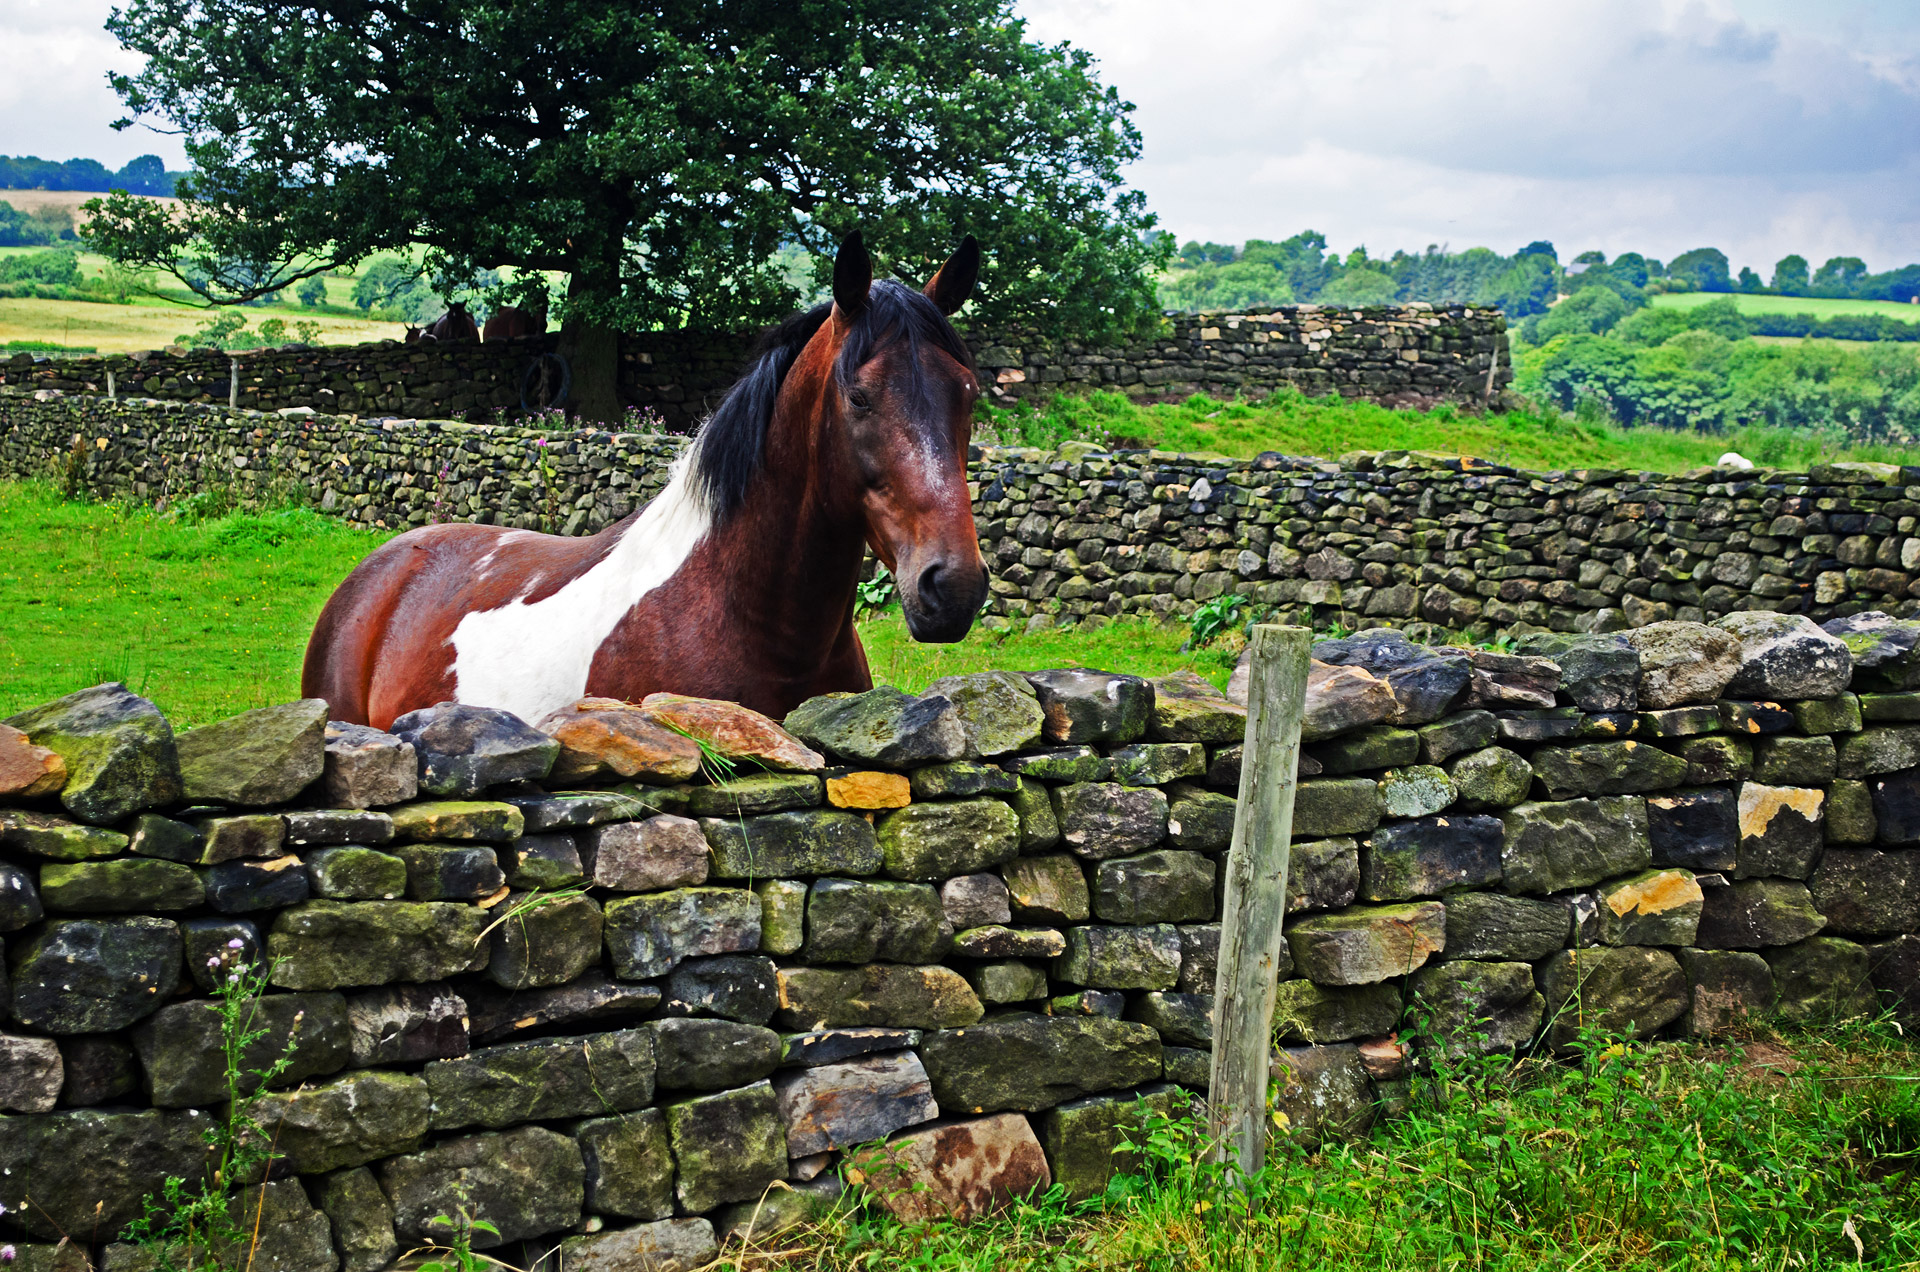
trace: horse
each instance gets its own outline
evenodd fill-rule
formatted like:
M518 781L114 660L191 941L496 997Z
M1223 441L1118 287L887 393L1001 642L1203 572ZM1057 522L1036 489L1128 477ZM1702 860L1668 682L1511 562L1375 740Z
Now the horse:
M544 310L530 311L511 306L502 306L494 311L487 319L481 332L481 338L485 343L543 334L547 325L547 317Z
M639 511L593 536L572 538L478 524L444 524L413 529L375 550L340 585L320 614L304 657L303 696L327 699L332 719L384 727L406 712L448 700L503 709L531 722L586 695L634 701L658 690L732 700L777 718L819 693L870 689L873 681L854 624L856 586L867 545L895 576L910 635L926 643L963 639L989 590L968 492L966 459L980 380L968 349L950 322L978 280L980 247L969 235L922 291L873 277L871 259L856 231L836 253L832 299L774 328L671 470L664 490Z
M479 340L479 330L463 302L454 302L442 316L422 329L421 337L442 341L455 340Z

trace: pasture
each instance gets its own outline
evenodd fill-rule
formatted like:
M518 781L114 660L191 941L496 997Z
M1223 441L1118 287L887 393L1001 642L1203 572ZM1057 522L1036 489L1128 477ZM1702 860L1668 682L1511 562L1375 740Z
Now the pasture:
M1920 305L1884 301L1731 293L1686 292L1661 294L1650 297L1651 306L1657 308L1691 309L1731 296L1742 315L1807 314L1822 318L1881 315L1908 322L1920 322Z
M0 298L0 347L16 341L55 345L65 348L89 348L104 354L120 354L162 348L196 328L209 317L207 310L159 299L137 299L126 304L29 298ZM403 325L305 309L297 305L271 305L239 309L252 328L269 318L279 318L288 323L311 321L319 325L322 343L347 344L402 337Z

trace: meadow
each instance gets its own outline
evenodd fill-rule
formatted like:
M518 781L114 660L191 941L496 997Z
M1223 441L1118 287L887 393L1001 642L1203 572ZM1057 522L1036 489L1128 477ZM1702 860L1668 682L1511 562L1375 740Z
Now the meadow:
M1648 303L1655 308L1691 309L1731 296L1741 314L1748 316L1770 314L1811 314L1821 318L1881 315L1909 322L1920 322L1920 305L1887 301L1731 293L1684 292L1652 295Z

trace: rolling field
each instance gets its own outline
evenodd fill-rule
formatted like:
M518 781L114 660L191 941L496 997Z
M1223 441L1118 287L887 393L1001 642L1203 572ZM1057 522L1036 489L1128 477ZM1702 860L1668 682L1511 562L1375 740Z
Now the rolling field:
M164 301L135 302L124 305L110 303L0 297L0 346L13 341L49 342L67 347L90 347L102 353L124 353L161 348L199 326L208 317L207 311ZM254 328L267 318L278 317L289 323L308 320L320 324L322 342L344 344L402 337L403 325L302 309L296 305L277 305L242 309Z
M81 206L91 199L107 197L102 192L56 191L37 189L12 189L0 188L0 200L29 215L50 209L69 213L77 225L83 225L87 218ZM153 201L169 206L177 206L177 200L170 198L154 198Z
M1920 322L1920 305L1881 301L1725 293L1690 292L1661 294L1650 298L1651 307L1689 309L1731 296L1742 315L1785 314L1810 314L1821 318L1881 315L1909 322Z

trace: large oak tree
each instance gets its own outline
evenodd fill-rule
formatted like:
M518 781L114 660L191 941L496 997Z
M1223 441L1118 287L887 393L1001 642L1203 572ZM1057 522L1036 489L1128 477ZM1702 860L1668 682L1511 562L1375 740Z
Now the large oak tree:
M967 232L990 251L973 316L1095 336L1138 325L1155 307L1145 271L1160 252L1140 194L1124 189L1119 170L1141 147L1128 104L1098 81L1086 53L1030 41L1007 0L539 0L133 0L109 19L108 30L148 60L139 75L115 78L128 118L181 132L195 171L180 183L183 213L113 195L90 224L92 239L120 260L175 272L213 302L240 302L384 250L424 244L443 273L509 267L529 293L543 270L568 276L562 316L582 412L615 419L615 332L654 326L726 327L776 318L798 300L773 255L796 241L826 261L837 238L859 227L897 273L923 279Z

